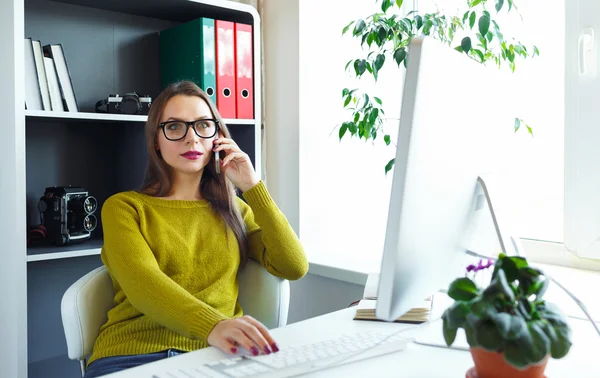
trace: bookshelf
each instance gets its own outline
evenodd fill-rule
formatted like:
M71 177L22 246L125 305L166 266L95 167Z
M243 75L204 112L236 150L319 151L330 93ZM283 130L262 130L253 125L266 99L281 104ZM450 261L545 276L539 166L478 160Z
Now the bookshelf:
M40 222L37 204L46 187L57 185L75 185L83 187L98 200L98 209L95 213L99 222L91 240L76 245L27 247L22 230L7 242L11 253L20 254L27 285L27 369L29 378L80 377L79 363L68 359L60 311L60 301L65 290L77 279L101 264L102 228L100 217L101 206L108 197L118 192L137 188L141 184L146 163L144 133L147 116L94 113L95 103L113 93L137 92L150 95L154 99L160 92L159 32L175 25L202 17L252 24L255 32L253 38L254 68L254 119L225 119L235 141L250 157L257 172L261 177L261 87L259 18L255 9L247 5L221 0L11 0L0 3L0 14L15 14L12 25L0 26L0 45L10 46L7 59L15 66L17 89L8 91L16 104L24 104L23 79L24 51L15 45L28 37L41 41L42 45L59 43L63 46L80 112L63 112L20 109L0 104L0 110L7 113L18 145L14 156L0 151L2 169L16 170L14 188L22 188L23 203L17 203L6 217L22 221L28 228ZM11 78L0 73L0 83ZM13 11L13 3L24 12Z

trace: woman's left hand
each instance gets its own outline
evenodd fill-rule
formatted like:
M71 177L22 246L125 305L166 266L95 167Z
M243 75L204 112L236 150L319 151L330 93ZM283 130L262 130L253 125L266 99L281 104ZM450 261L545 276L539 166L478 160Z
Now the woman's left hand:
M232 139L221 137L214 140L214 146L213 151L217 152L222 151L226 151L226 157L221 162L221 174L225 174L230 181L243 192L249 190L259 182L249 156L241 150L237 144Z

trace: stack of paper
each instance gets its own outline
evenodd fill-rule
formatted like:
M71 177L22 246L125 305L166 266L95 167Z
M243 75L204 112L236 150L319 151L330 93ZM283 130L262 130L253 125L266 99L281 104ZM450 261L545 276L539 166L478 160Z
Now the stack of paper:
M396 322L405 323L422 323L429 320L433 301L431 297L423 301L422 305L420 305L410 310L396 320ZM354 320L378 320L375 315L375 311L377 300L362 299L358 304L354 318Z
M377 294L380 274L372 273L368 277L362 299L357 306L354 320L380 320L375 317L375 312L377 301ZM396 320L396 322L409 323L422 323L429 320L433 301L433 296L424 300L422 304L412 309Z

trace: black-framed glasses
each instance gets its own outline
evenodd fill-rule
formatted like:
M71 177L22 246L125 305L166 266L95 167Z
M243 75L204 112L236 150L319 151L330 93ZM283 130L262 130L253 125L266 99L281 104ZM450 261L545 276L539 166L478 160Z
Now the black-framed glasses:
M200 119L200 120L185 122L187 121L170 121L159 123L160 129L161 127L166 138L171 141L176 141L185 138L191 126L198 137L203 138L212 138L217 134L219 121L216 119Z

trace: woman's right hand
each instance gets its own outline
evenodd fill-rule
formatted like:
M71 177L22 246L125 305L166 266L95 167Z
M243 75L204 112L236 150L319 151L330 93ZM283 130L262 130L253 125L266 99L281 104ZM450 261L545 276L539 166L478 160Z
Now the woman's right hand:
M209 335L207 340L209 345L214 346L229 354L236 354L238 351L238 347L243 347L255 356L262 353L267 354L279 351L277 345L269 333L268 329L258 321L250 316L244 315L243 317L230 319L221 321L215 326Z

